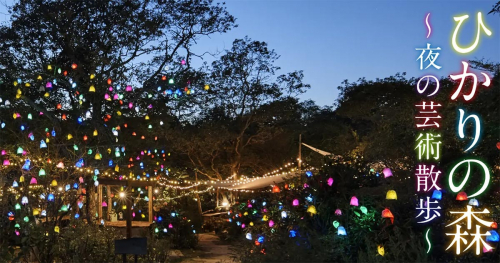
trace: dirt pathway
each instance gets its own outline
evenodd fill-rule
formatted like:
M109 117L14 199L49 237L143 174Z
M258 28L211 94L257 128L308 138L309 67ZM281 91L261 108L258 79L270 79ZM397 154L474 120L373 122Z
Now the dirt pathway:
M220 241L216 235L212 233L203 233L199 235L199 248L196 254L189 258L183 259L180 263L187 263L191 262L196 263L232 263L237 262L230 257L234 255L234 252L230 250L230 245L225 244L225 243Z

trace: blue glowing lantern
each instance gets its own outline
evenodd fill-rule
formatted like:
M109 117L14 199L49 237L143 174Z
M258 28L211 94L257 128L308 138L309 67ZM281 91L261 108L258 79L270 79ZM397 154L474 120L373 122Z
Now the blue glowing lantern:
M313 175L314 174L310 171L306 171L306 176L308 177L312 177Z
M162 217L160 215L158 218L158 222L161 222L162 221Z
M18 187L18 185L17 181L14 180L12 187Z
M171 214L171 217L175 217L176 215L175 211L174 213L173 211Z
M474 199L470 199L469 201L469 205L478 207L479 205L479 204L478 200L473 198Z
M69 191L71 187L68 183L65 187L65 191Z
M54 196L51 192L51 194L49 194L47 200L50 201L54 201Z
M486 237L486 241L489 242L498 242L500 241L500 237L498 233L494 230L491 230L487 232L490 234L490 235Z
M264 237L263 236L259 236L258 238L258 242L261 243L265 242L264 241Z
M248 240L252 240L252 234L251 233L247 233L246 235L246 239Z
M40 148L47 148L46 142L43 140L41 140L40 144Z
M110 159L108 164L110 168L111 167L113 166L113 161L111 160Z
M77 219L81 216L78 214L79 213L75 214L74 218L75 216L75 219Z
M290 230L289 234L289 238L290 237L292 238L296 236L296 231L294 230Z
M343 226L339 226L338 229L338 235L341 235L346 236L347 234L345 228Z
M83 159L79 159L76 164L76 167L80 168L84 166L84 160Z
M440 200L442 199L442 192L438 190L434 190L431 198L433 199Z
M74 183L73 186L74 189L78 189L78 184L76 183Z

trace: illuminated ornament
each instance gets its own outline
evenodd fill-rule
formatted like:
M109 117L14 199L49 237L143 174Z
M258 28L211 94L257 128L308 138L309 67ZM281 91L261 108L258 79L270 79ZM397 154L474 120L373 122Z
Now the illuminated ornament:
M20 176L20 182L24 182L25 181L24 176Z
M2 150L1 153L2 157L4 155L6 155L6 150Z
M467 194L464 192L459 192L457 195L456 200L463 201L468 200Z
M67 140L70 140L74 137L70 134L67 135Z
M310 171L306 171L306 173L305 173L307 177L312 177L313 175L314 174Z
M50 95L47 91L44 95L44 97L48 98Z
M327 183L330 187L331 185L332 187L334 180L333 178L329 178L327 181Z
M29 170L30 168L31 161L28 159L27 159L24 164L22 168L24 170Z
M54 231L54 232L59 233L59 226L55 226Z
M47 201L54 201L54 195L51 193L50 193L47 198Z
M13 188L18 187L18 185L17 181L14 180L13 183L12 187L15 187Z
M353 196L350 201L350 205L353 206L359 206L357 197Z
M496 230L491 230L487 232L490 234L490 235L486 237L486 241L489 242L498 242L500 241L500 237Z
M54 180L56 179L52 180L51 185L52 186L54 187L58 185L56 180Z
M132 90L132 88L129 84L127 87L126 85L126 90L127 92L131 92Z
M22 196L21 204L25 205L28 204L28 199L25 195L23 198Z
M79 149L77 145L75 144L73 147L75 151L78 151Z
M347 235L345 228L343 226L339 226L337 229L337 230L338 233L337 233L340 237L340 235L345 236Z
M497 149L499 149L500 151L500 142L497 142L496 145Z
M382 218L390 218L392 225L394 221L394 217L392 213L389 209L388 210L387 208L383 210L382 213Z
M169 83L168 81L169 84L174 84L174 80L173 79L169 79Z
M363 206L361 206L360 209L362 213L366 215L367 213L367 208Z
M390 168L384 168L383 170L384 178L392 177L393 176L392 172Z
M42 210L41 215L41 216L45 217L46 215L46 210Z
M77 64L75 63L74 62L71 66L71 67L74 71L77 67Z
M34 140L34 136L33 133L30 133L28 136L30 139L31 140L33 141Z
M287 214L286 211L282 211L281 213L281 217L283 218L287 218Z
M149 120L150 118L147 114L145 117L145 120Z
M47 82L46 84L46 88L52 88L52 82Z
M280 188L276 185L272 188L272 192L275 193L279 193L280 192Z
M45 170L43 168L41 169L40 170L38 175L41 176L45 176L46 174Z
M18 202L15 206L16 211L17 210L20 210L21 208L21 206Z
M262 221L268 221L269 220L267 215L264 215L262 219Z
M79 213L75 214L75 219L77 219L81 216L78 214Z
M56 135L55 129L54 131L53 129L51 133L52 137L55 137Z
M106 93L104 96L104 99L110 101L111 99L109 95L109 94Z
M252 234L251 233L247 233L246 235L246 239L248 240L252 240Z
M108 77L107 84L110 85L112 84L112 80L109 78Z
M434 190L431 198L433 199L440 200L442 199L442 192L439 190Z
M34 209L33 212L33 216L35 216L39 215L41 211L39 210L41 209Z
M68 211L69 207L68 209L68 206L64 205L61 206L61 211L65 212Z
M470 199L469 201L469 205L478 207L479 205L479 204L478 200L477 200L473 198L474 199Z
M30 181L30 184L37 184L37 179L34 177L32 177Z
M209 90L210 89L209 85L205 85L204 88L205 90Z
M93 135L93 136L97 136L98 135L98 131L96 130L94 130Z
M23 222L29 222L29 217L25 216L23 220L25 221Z
M45 141L43 140L41 140L40 144L40 148L47 148L47 145Z
M23 148L19 147L17 149L17 154L23 154L23 150L24 152Z
M174 226L170 223L168 226L168 228L172 229L173 227Z
M338 228L340 224L338 221L333 221L333 223L332 223L335 228Z
M270 220L268 224L270 226L268 227L273 227L274 225L274 221L272 220Z
M498 226L496 222L493 222L490 227L496 229L498 228Z
M96 91L94 85L91 85L89 89L89 92L93 92L94 93Z
M77 204L80 209L83 207L83 202L79 201L78 202Z
M32 114L30 112L28 115L28 119L31 120L32 120Z
M377 249L378 253L382 256L384 256L385 252L384 247L380 245L377 247Z
M78 184L76 183L74 183L73 186L74 189L78 189Z
M254 223L252 222L250 222L250 226L254 226Z
M308 207L307 212L310 213L311 213L311 215L317 214L317 211L314 205L312 205Z
M397 200L397 195L395 191L396 190L389 190L386 195L386 199L389 200Z
M64 167L64 163L63 162L59 162L56 166L58 168L63 169Z
M83 158L82 158L78 160L75 165L77 168L80 168L84 166L84 162Z
M342 215L342 213L340 209L336 209L335 211L335 215L340 216Z
M65 191L69 191L71 187L68 183L65 187Z

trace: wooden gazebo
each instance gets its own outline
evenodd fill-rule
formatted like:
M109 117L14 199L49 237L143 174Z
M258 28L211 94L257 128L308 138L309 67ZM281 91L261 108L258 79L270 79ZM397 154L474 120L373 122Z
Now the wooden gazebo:
M148 193L148 221L132 221L132 210L130 209L132 206L132 197L126 197L126 201L127 211L125 216L127 221L121 221L111 222L110 218L105 219L105 224L109 226L118 227L127 227L127 238L130 238L131 232L131 227L148 227L152 224L153 218L153 188L156 184L156 182L150 181L142 181L120 180L105 178L99 179L98 194L98 216L99 220L103 219L103 208L102 204L103 200L103 187L106 187L106 190L108 199L107 204L107 212L109 218L112 208L111 189L113 187L119 186L132 187L147 187Z

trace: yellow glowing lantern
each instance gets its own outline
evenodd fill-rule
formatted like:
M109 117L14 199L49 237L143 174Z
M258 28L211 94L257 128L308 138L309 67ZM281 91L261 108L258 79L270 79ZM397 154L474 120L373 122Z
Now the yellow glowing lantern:
M378 253L382 256L384 256L385 252L384 247L380 245L377 247Z
M250 226L254 226L254 223L252 222L250 222Z
M48 98L50 95L47 91L44 95L45 98Z
M33 212L33 216L36 216L40 214L40 209L34 209Z
M59 226L55 226L54 231L54 232L59 233L60 229L59 230Z
M91 85L89 89L89 92L95 92L96 91L94 85Z
M42 76L40 75L38 75L37 80L43 80Z
M47 69L50 70L52 70L52 66L50 65L48 65Z
M307 212L313 214L311 215L317 214L317 211L314 205L312 205L308 207Z
M145 120L149 120L150 119L148 115L146 115L145 118Z
M122 115L121 111L117 111L117 115L120 116Z
M56 180L54 180L56 179L52 180L51 185L52 186L54 187L58 185Z
M93 136L97 136L98 135L98 131L96 130L94 130L93 135Z
M123 205L122 208L124 210L128 207L125 205Z
M95 78L95 74L91 74L90 77L91 80Z
M70 140L74 137L70 134L67 135L67 140Z
M268 221L269 220L267 215L264 215L262 219L264 221Z
M21 176L19 180L20 182L24 182L25 180L24 176Z
M209 85L205 85L204 88L205 90L209 90L210 86L209 88Z
M397 194L395 190L389 190L386 195L386 199L391 200L397 200Z
M115 172L119 172L119 167L117 164L115 167Z
M100 153L97 152L95 155L95 160L101 160L102 157Z
M14 119L17 119L17 113L14 113L13 116Z

